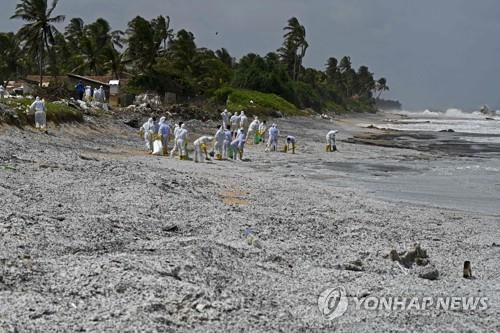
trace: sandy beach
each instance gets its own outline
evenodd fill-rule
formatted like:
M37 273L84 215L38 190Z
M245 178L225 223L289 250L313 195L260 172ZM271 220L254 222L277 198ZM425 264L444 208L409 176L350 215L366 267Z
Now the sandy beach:
M426 332L445 331L500 331L500 170L500 152L488 146L466 150L452 132L426 135L364 128L360 125L381 121L387 114L347 116L332 121L316 118L277 119L283 137L291 133L298 138L297 154L264 153L264 145L248 145L245 153L247 160L200 163L147 155L135 130L123 124L123 119L87 119L85 124L49 128L49 134L0 126L0 332L64 331L85 332L204 332L241 331L264 332L326 331L361 332L412 331ZM342 316L327 321L318 308L318 297L326 288L344 287L348 297L362 298L391 296L410 297L487 297L489 308L479 311L429 309L425 310L385 311L355 310L351 305ZM402 253L417 244L427 251L429 265L406 268L388 257L392 249ZM325 134L332 128L339 129L337 153L325 153ZM187 127L197 134L212 133L216 124L190 121ZM471 261L474 279L463 279L463 261ZM428 270L439 272L436 279L421 278Z

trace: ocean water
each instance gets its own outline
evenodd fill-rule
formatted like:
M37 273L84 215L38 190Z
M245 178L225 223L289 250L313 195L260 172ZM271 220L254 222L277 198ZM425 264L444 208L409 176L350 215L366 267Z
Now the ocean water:
M434 152L439 159L424 161L398 161L399 170L388 168L384 176L375 175L370 170L354 178L368 191L379 198L397 202L404 201L438 207L500 216L500 206L498 202L500 194L500 113L485 115L478 111L467 112L459 109L449 109L441 111L392 111L386 119L374 123L374 127L404 131L416 131L435 132L453 130L455 133L441 133L437 136L415 140L420 144L439 145L447 146L451 153L456 143L458 155ZM465 140L475 149L467 152L467 157L461 157L459 147ZM484 153L484 146L488 146L488 153ZM498 153L491 151L498 147ZM411 168L410 172L403 167ZM356 163L362 164L363 160Z
M462 133L467 134L462 137L463 140L481 143L500 143L500 112L497 111L489 115L485 115L478 111L467 112L459 109L449 109L444 111L432 111L428 110L420 111L392 111L393 114L404 116L402 119L391 119L386 122L375 125L376 127L386 129L391 129L403 131L425 131L436 132L450 130L450 129L457 133Z

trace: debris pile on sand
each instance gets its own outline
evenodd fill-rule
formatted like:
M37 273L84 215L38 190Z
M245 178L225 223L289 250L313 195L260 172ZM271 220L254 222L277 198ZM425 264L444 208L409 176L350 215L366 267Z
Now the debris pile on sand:
M346 270L350 271L361 272L365 270L365 269L361 260L360 259L356 259L356 260L336 266L338 270L339 269Z
M438 279L439 275L438 271L433 264L429 262L427 251L420 246L420 244L415 244L413 249L407 251L399 252L394 249L390 251L389 255L388 255L391 260L399 263L403 267L407 269L412 269L416 263L417 268L415 270L419 277L430 280L434 280Z

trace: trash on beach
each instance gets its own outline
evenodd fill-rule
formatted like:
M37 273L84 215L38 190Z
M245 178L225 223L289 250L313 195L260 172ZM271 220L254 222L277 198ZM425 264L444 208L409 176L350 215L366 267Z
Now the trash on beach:
M340 269L352 271L360 272L365 270L362 262L360 259L358 259L341 265L337 265L337 268Z
M262 247L262 244L254 233L252 229L248 228L244 230L244 236L246 239L248 245L253 246L259 249L263 248Z
M7 165L0 165L0 169L11 171L16 171L18 170L14 167Z
M386 257L396 262L398 266L403 272L406 276L410 272L412 268L416 265L414 272L421 278L431 280L436 280L439 276L439 272L435 266L430 263L428 255L426 250L424 249L417 242L413 248L407 251L399 252L393 248Z
M463 277L467 279L471 279L472 277L472 272L471 265L470 261L465 261L464 264L463 273Z
M413 249L400 253L398 253L395 249L391 250L388 256L392 261L397 261L401 264L406 268L411 268L415 262L419 266L426 266L429 262L427 252L425 249L421 248L420 244L415 244Z

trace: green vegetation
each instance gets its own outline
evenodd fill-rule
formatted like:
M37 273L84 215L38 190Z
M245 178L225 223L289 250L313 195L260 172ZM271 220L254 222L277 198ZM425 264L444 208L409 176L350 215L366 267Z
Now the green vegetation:
M9 108L15 112L11 113L4 113L0 119L0 123L3 122L9 124L21 126L30 125L34 125L34 114L27 112L33 100L25 98L21 99L5 99L3 104ZM47 112L46 114L48 122L52 122L56 124L59 124L67 122L83 122L83 114L78 110L70 106L63 103L56 103L48 102L46 104Z
M304 113L300 112L296 106L277 95L255 91L228 87L224 87L214 92L214 98L218 104L226 104L227 109L232 112L237 112L245 109L249 115L270 116L276 116L278 111L282 113L285 116L303 115Z
M175 93L181 101L215 100L223 104L227 101L220 98L221 93L232 87L229 108L252 108L266 110L278 109L285 114L294 114L296 109L312 109L318 112L375 111L374 99L389 89L385 78L376 79L366 65L355 69L349 56L328 58L324 69L306 68L303 63L309 48L305 27L294 17L290 18L284 28L283 42L280 48L263 56L252 53L245 55L238 61L226 49L212 50L198 47L193 33L183 29L175 32L170 26L170 17L160 16L150 21L139 16L132 19L124 32L113 30L105 19L101 18L92 23L86 23L80 18L72 18L62 33L54 25L65 20L64 16L55 14L58 1L53 1L49 7L48 0L20 0L12 19L22 19L26 24L16 33L0 33L0 81L34 73L57 75L72 73L83 75L112 75L117 78L131 78L127 91L142 91L155 92L162 96L167 92ZM255 101L255 105L249 105L250 98Z

